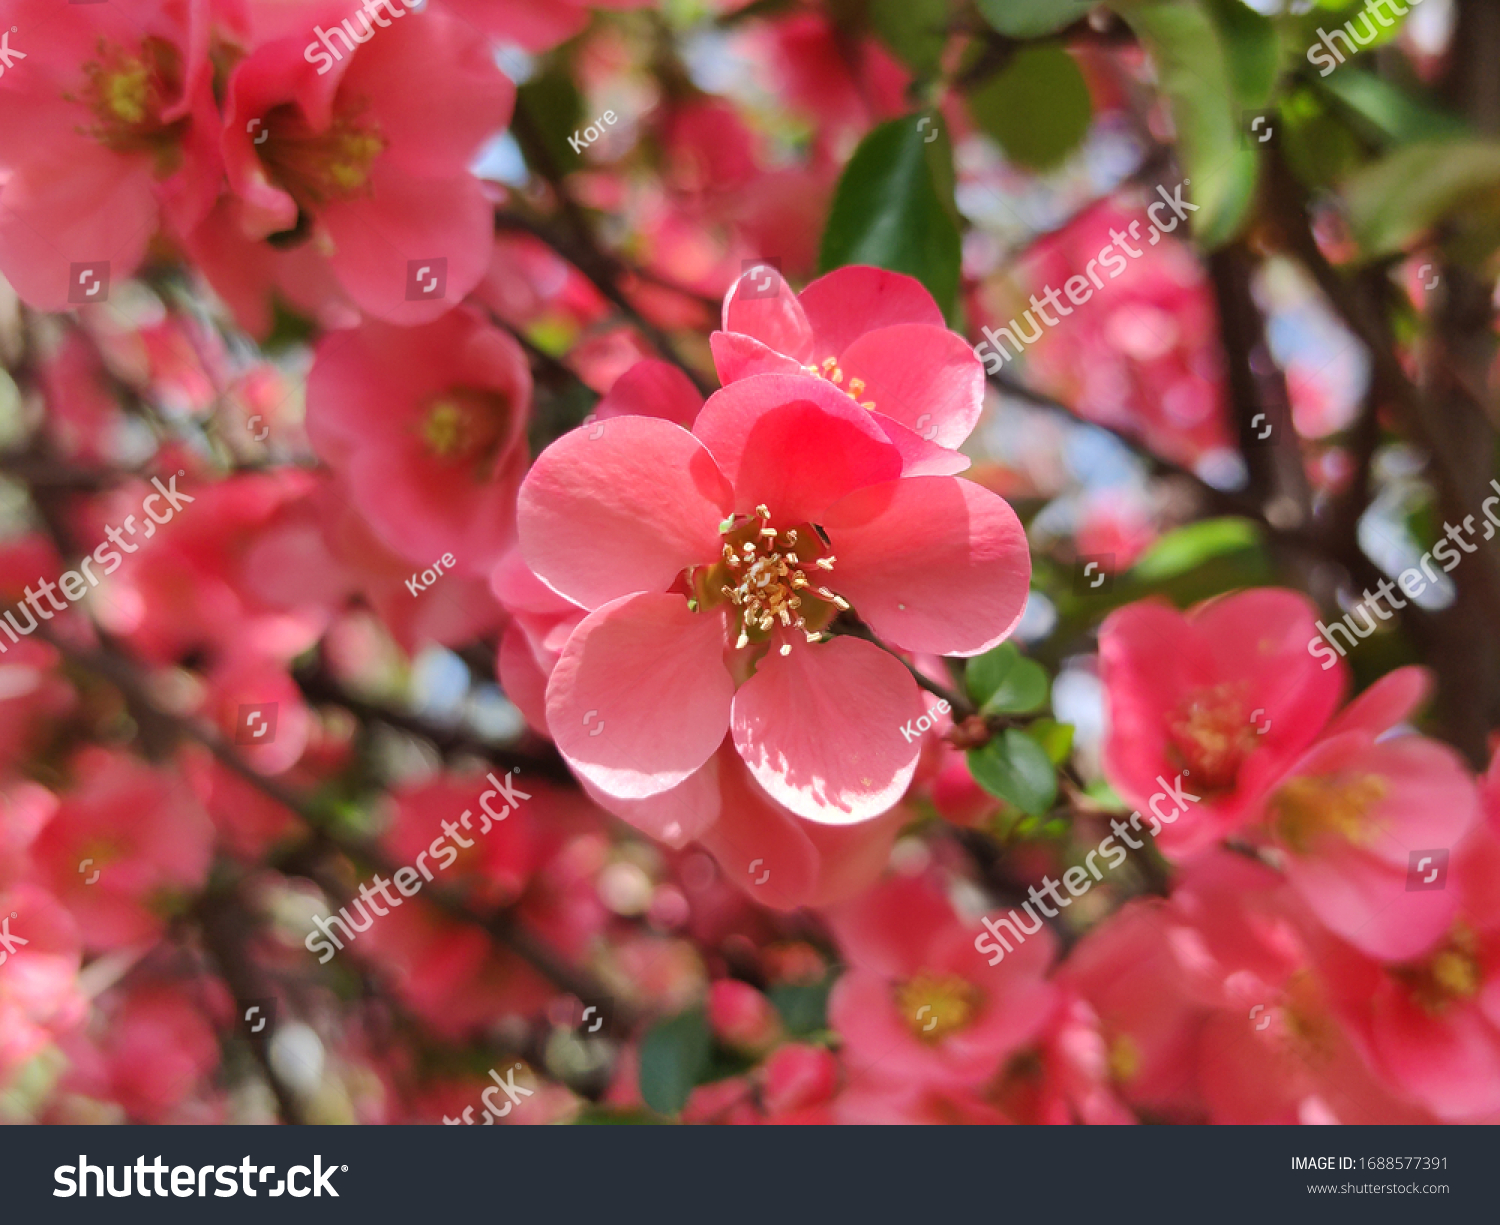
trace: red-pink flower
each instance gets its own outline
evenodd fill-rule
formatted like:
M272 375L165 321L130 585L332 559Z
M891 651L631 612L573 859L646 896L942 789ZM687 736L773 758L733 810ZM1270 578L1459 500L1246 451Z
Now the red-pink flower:
M1400 960L1427 952L1449 928L1458 903L1455 890L1413 887L1417 861L1426 853L1433 864L1449 855L1481 817L1476 785L1458 755L1448 747L1418 735L1383 735L1415 706L1427 688L1421 669L1408 668L1389 674L1342 712L1330 727L1328 735L1303 757L1270 797L1266 811L1268 831L1284 854L1285 873L1312 912L1335 933L1371 956ZM1437 870L1426 863L1420 876Z
M50 821L37 836L32 853L40 874L54 895L72 912L88 948L114 949L159 936L176 894L199 888L206 879L214 831L182 781L122 753L92 746L80 752L72 762L73 782Z
M0 81L0 165L8 172L0 196L0 270L26 301L41 310L60 310L72 303L97 301L140 265L163 213L179 235L198 222L212 203L221 175L207 38L208 6L179 0L130 0L102 5L58 5L45 0L8 0L1 15L12 56Z
M1324 672L1306 648L1315 635L1316 612L1304 595L1277 589L1257 589L1216 599L1184 615L1154 600L1130 605L1109 616L1100 632L1100 660L1110 708L1104 765L1110 781L1126 802L1146 815L1151 798L1183 772L1185 790L1200 798L1157 834L1157 845L1173 859L1193 855L1254 817L1260 801L1319 735L1340 701L1347 680L1343 666Z
M193 252L206 273L251 329L262 332L269 321L266 301L273 276L300 283L304 299L321 279L371 316L408 325L434 320L475 287L489 264L493 238L492 204L467 166L485 139L508 123L515 89L495 65L486 40L466 22L435 5L419 11L389 6L368 11L331 0L298 8L299 21L266 38L233 70L225 97L222 151L232 198L193 236ZM280 269L261 240L273 237L286 252Z
M9 948L0 964L0 1087L8 1085L12 1073L84 1017L88 1005L78 981L82 950L77 928L68 912L45 890L29 882L0 888L0 930L10 937Z
M841 267L816 280L796 295L775 271L762 265L743 274L725 295L722 330L711 335L715 365L724 384L755 374L804 372L827 380L875 416L902 448L921 461L911 471L951 474L967 468L967 459L953 452L976 426L983 406L984 366L964 338L947 329L940 308L915 278L867 266Z
M547 687L547 723L559 749L579 774L601 791L628 800L654 795L681 784L716 752L727 730L760 786L800 817L837 824L863 820L889 809L906 789L921 746L903 729L922 713L916 684L901 662L867 642L845 636L822 640L832 621L849 606L891 646L911 651L973 656L1002 640L1018 621L1028 590L1030 564L1023 530L1004 500L976 485L948 476L902 477L903 455L873 416L828 383L796 374L742 379L710 397L691 433L661 420L626 416L563 436L538 459L522 486L517 526L527 564L552 588L590 611L568 640Z
M440 565L472 577L486 577L512 539L515 492L527 458L525 434L531 399L531 380L525 356L514 340L465 307L423 326L404 328L376 322L322 340L308 382L308 432L320 456L341 475L362 515L389 546L420 568Z
M519 807L511 806L492 784L498 781L492 776L443 776L393 792L394 813L390 825L382 832L381 843L394 863L413 864L419 855L442 843L440 854L449 857L443 871L443 885L465 892L487 908L514 902L523 892L535 862L531 816L522 800Z
M1455 894L1456 916L1446 932L1420 956L1381 962L1340 946L1324 957L1336 1005L1366 1055L1390 1085L1447 1121L1493 1122L1500 1107L1500 842L1487 826L1480 826L1453 852L1442 892Z
M73 1063L69 1073L69 1087L80 1093L117 1102L132 1119L155 1124L172 1120L175 1111L219 1062L219 1045L206 1018L181 989L163 985L151 985L132 990L110 1017L97 1048L80 1040L69 1045Z
M853 1074L878 1068L879 1077L913 1085L973 1085L998 1071L1006 1057L1032 1040L1046 1023L1058 996L1045 976L1055 950L1051 932L1032 938L994 968L975 952L972 931L960 921L933 878L894 877L856 899L831 910L828 917L849 967L836 984L829 999L829 1023L845 1040L845 1058Z

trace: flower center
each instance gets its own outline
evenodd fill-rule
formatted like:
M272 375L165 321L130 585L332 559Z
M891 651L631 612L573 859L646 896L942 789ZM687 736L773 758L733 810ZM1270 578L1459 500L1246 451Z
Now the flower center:
M346 107L337 112L327 129L314 132L296 106L285 104L272 109L264 119L265 140L258 148L258 156L270 179L288 193L305 213L330 203L366 192L372 167L386 143L374 121L362 118L362 106Z
M499 450L505 435L510 409L509 401L499 393L455 389L441 394L428 403L419 425L419 433L426 450L435 458L458 464L471 464L481 470L487 469Z
M1127 1083L1137 1075L1141 1068L1143 1060L1140 1050L1134 1040L1128 1035L1123 1033L1114 1037L1107 1045L1107 1067L1114 1081L1121 1084Z
M734 608L738 633L736 648L766 641L776 626L803 632L809 641L814 641L839 612L849 608L849 603L818 582L822 572L832 571L835 560L815 527L806 523L783 531L771 526L768 508L758 505L755 517L730 520L720 529L724 540L721 562L695 569L690 576L692 599L690 606L697 611L728 601Z
M1354 778L1301 777L1292 779L1280 789L1272 800L1273 828L1280 839L1296 853L1306 853L1316 840L1325 835L1337 835L1356 845L1368 841L1377 831L1366 822L1370 808L1385 796L1387 788L1385 780L1374 774Z
M837 385L864 408L873 411L876 407L875 402L862 400L866 385L863 380L855 377L846 378L836 357L830 356L824 359L821 365L804 365L803 370L812 375L823 378Z
M978 992L968 981L955 975L937 976L924 971L897 988L896 997L901 1015L915 1036L930 1045L934 1045L948 1035L965 1027L977 1010Z
M1453 928L1441 947L1420 961L1406 965L1390 968L1389 973L1406 988L1412 1001L1429 1014L1437 1014L1446 1010L1455 1001L1472 999L1479 993L1483 977L1479 963L1477 938L1468 927L1460 923Z
M1168 735L1183 764L1191 769L1194 782L1214 792L1233 788L1242 761L1256 747L1257 733L1242 704L1228 686L1221 685L1209 690L1197 691L1185 699L1168 725Z
M84 133L118 153L150 153L156 158L158 175L169 174L180 159L180 142L190 123L186 116L165 124L160 114L179 97L182 87L182 62L178 49L165 39L145 38L137 55L99 41L97 59L84 65L85 85L82 100L98 121Z

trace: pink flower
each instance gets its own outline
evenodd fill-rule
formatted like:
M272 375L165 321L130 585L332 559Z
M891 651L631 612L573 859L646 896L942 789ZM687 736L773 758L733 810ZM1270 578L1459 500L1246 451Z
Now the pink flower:
M376 322L322 340L308 383L308 432L321 457L342 476L359 511L388 545L418 567L430 567L448 553L455 559L448 568L472 577L486 577L512 539L515 492L527 459L526 428L533 388L524 354L512 338L465 307L420 327L397 327Z
M1056 1000L1056 990L1045 977L1055 949L1050 932L1028 941L993 969L974 950L972 932L960 921L934 881L925 877L894 877L856 899L830 911L828 917L849 968L836 984L829 1000L829 1023L844 1039L846 1063L857 1073L879 1066L880 1078L919 1085L956 1086L980 1082L999 1070L1005 1058L1039 1034Z
M1211 286L1196 253L1174 236L1164 240L1148 224L1144 210L1156 197L1128 211L1111 199L1083 212L1059 230L1040 239L1028 255L1023 288L1011 298L976 303L975 313L998 341L981 340L978 351L992 373L1024 350L1028 376L1092 421L1140 435L1153 450L1189 466L1234 446L1228 423L1217 318ZM1027 306L1023 293L1042 303L1040 311ZM1065 297L1063 291L1071 283L1082 299ZM988 284L978 295L988 300Z
M71 302L103 300L83 296L124 280L140 265L163 214L179 235L197 223L212 203L222 173L215 143L217 124L207 46L207 6L177 0L62 7L40 0L8 0L2 25L15 58L0 80L0 163L8 173L0 197L0 269L23 299L39 310L61 310Z
M72 1044L73 1065L69 1077L73 1090L119 1103L132 1120L150 1123L172 1122L176 1110L219 1063L219 1045L208 1022L182 991L168 986L148 986L131 991L111 1017L97 1049Z
M440 854L450 857L442 871L444 885L466 891L475 901L487 907L513 903L524 890L535 861L532 819L523 800L517 808L495 794L490 779L478 775L437 778L393 791L394 815L381 837L382 845L394 863L410 864L431 847L445 842Z
M1379 738L1419 702L1428 686L1422 669L1408 668L1387 675L1340 714L1324 739L1309 751L1271 795L1266 809L1268 832L1285 854L1285 874L1312 912L1334 932L1372 956L1397 960L1426 952L1450 926L1458 900L1454 890L1412 889L1413 862L1421 850L1445 853L1458 845L1481 816L1474 782L1456 752L1417 734Z
M488 265L492 248L492 205L467 165L485 139L508 123L515 89L495 66L485 39L463 20L435 5L418 12L396 5L370 11L333 0L297 10L303 19L293 31L264 40L232 71L225 100L222 151L232 199L193 237L193 252L209 277L253 331L268 325L266 265L273 252L258 243L276 236L286 266L271 273L300 282L306 300L317 281L333 282L362 312L407 326L436 319L477 285Z
M1155 601L1132 604L1109 616L1100 631L1101 670L1108 697L1110 722L1104 761L1109 780L1126 802L1146 815L1151 797L1182 773L1184 790L1201 797L1156 837L1162 852L1173 858L1191 856L1253 818L1260 801L1319 735L1340 701L1347 679L1343 666L1325 672L1306 649L1316 634L1316 613L1305 597L1282 589L1250 590L1214 600L1185 615Z
M78 982L82 949L76 924L66 910L45 890L29 882L0 887L0 930L9 934L12 947L0 965L0 1088L9 1084L13 1072L83 1019L88 1003Z
M775 1121L777 1116L787 1116L818 1106L832 1098L838 1086L838 1061L832 1053L824 1048L800 1043L786 1043L775 1050L766 1060L761 1070L761 1097L768 1115Z
M1058 979L1086 1002L1097 1016L1106 1070L1106 1086L1133 1106L1178 1117L1189 1116L1198 1106L1193 1063L1194 1042L1205 1011L1174 951L1171 916L1164 902L1134 901L1088 933L1070 953Z
M909 782L921 747L902 728L921 713L918 689L904 665L872 644L848 637L821 640L834 618L851 605L876 634L898 649L972 656L1002 640L1018 621L1028 590L1030 563L1023 531L1003 499L971 483L945 476L902 477L903 455L874 417L828 383L797 374L742 379L710 397L691 434L662 420L624 416L562 437L541 455L522 485L517 525L526 562L552 589L590 611L567 641L547 688L547 724L561 753L598 790L623 799L641 799L680 785L715 753L727 732L761 787L800 817L837 824L868 819L892 807Z
M1135 1123L1135 1117L1115 1093L1109 1056L1097 1016L1086 1002L1070 993L1064 996L1037 1045L1011 1058L1002 1079L989 1097L1006 1115L1020 1123L1058 1125L1079 1122L1092 1125L1115 1125Z
M964 338L947 329L941 312L925 288L914 278L864 265L834 269L795 295L776 272L763 266L744 273L725 295L722 330L710 336L718 374L725 385L754 374L804 372L826 379L871 413L904 450L923 461L914 471L951 474L967 468L966 458L950 452L966 439L977 423L983 406L984 366Z
M1443 891L1456 895L1456 916L1439 940L1417 956L1381 962L1340 946L1325 957L1336 1007L1369 1060L1391 1086L1447 1121L1492 1122L1500 1108L1500 842L1487 826L1480 826L1454 851Z
M734 979L718 979L711 985L708 1001L708 1018L716 1039L723 1044L752 1055L762 1053L775 1043L781 1034L781 1026L777 1012L768 999L751 985Z
M438 1037L454 1041L492 1026L505 1015L530 1015L542 1010L554 991L547 982L514 954L493 945L483 930L473 924L454 921L420 895L406 899L383 917L366 914L369 926L349 949L377 968L394 992ZM354 910L363 903L355 902L347 909Z
M40 875L55 896L71 911L89 949L114 949L159 937L176 894L196 890L207 878L213 829L184 784L174 775L161 772L123 753L90 746L72 760L73 786L63 796L53 817L37 836L32 853Z

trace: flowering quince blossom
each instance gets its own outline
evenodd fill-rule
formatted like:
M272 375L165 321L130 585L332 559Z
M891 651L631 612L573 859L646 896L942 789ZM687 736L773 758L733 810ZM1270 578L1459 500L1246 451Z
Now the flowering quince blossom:
M12 1072L77 1023L85 1014L88 1006L77 980L83 947L73 918L48 892L34 884L22 882L0 888L0 931L8 931L15 946L0 966L0 1083L7 1083Z
M1445 892L1456 894L1456 908L1447 930L1418 956L1382 959L1363 956L1342 945L1325 956L1334 1004L1356 1042L1390 1085L1448 1122L1492 1122L1500 1104L1500 844L1491 822L1481 826L1453 850Z
M829 1022L844 1037L847 1064L857 1072L875 1069L897 1095L924 1086L961 1086L981 1083L1000 1070L1006 1057L1033 1039L1045 1025L1057 1000L1057 989L1045 978L1055 950L1050 932L1026 943L994 970L974 954L972 932L961 922L934 879L896 876L826 913L850 969L838 981L829 999Z
M213 829L182 780L121 753L91 746L79 753L72 764L74 783L32 845L32 857L54 896L72 913L88 949L113 949L160 936L171 893L199 888L207 877ZM86 861L91 861L87 875L78 869Z
M95 271L89 287L127 275L140 264L162 217L179 236L197 224L212 204L221 174L204 4L137 0L99 5L58 5L39 0L11 0L0 7L1 26L25 57L0 78L0 165L7 174L0 195L0 271L29 305L42 310L58 310L70 303L71 277Z
M1104 762L1110 781L1127 803L1145 813L1151 796L1182 772L1185 788L1200 799L1155 838L1164 855L1174 859L1192 856L1255 817L1260 802L1320 734L1340 702L1348 682L1345 666L1325 671L1307 654L1306 643L1316 635L1316 610L1303 595L1278 589L1257 589L1222 597L1184 615L1155 600L1128 605L1107 618L1100 632L1100 667L1108 697L1109 725Z
M1458 754L1445 746L1416 734L1385 736L1423 697L1428 686L1423 669L1406 668L1386 676L1336 717L1324 738L1302 758L1269 798L1266 811L1271 836L1283 851L1286 876L1318 918L1346 940L1374 956L1395 959L1413 956L1429 949L1449 927L1458 901L1454 890L1409 890L1412 849L1457 846L1480 817L1479 795Z
M730 287L723 304L723 329L710 337L716 368L725 385L753 374L802 372L828 380L876 417L896 444L914 459L910 472L950 474L966 469L969 461L953 451L973 432L983 406L984 368L966 340L946 327L941 311L923 286L912 277L865 266L849 266L825 274L796 295L771 268L749 269Z
M308 434L319 454L343 479L358 510L391 548L421 568L451 552L456 572L475 577L487 576L513 539L515 495L528 457L526 434L532 391L530 372L518 343L467 308L460 308L429 324L406 328L373 321L349 332L335 333L321 342L308 382Z
M222 155L230 193L189 240L192 251L211 281L253 332L265 332L270 322L266 299L273 284L306 303L339 291L363 313L409 326L439 317L478 284L489 264L492 248L492 204L467 166L485 139L509 122L515 88L494 64L484 37L438 4L394 19L357 11L348 23L366 35L352 48L319 72L304 55L312 27L333 27L342 38L348 5L320 2L281 16L231 74L224 104ZM412 261L445 260L445 281L414 286Z
M561 753L598 790L629 800L654 795L682 783L714 754L727 731L760 786L800 817L836 824L865 820L891 808L909 783L920 749L900 729L921 713L917 686L901 663L867 641L823 635L837 616L852 606L874 632L899 649L975 655L1000 642L1020 619L1031 568L1023 531L1007 503L985 489L950 476L903 476L903 455L872 415L826 381L803 375L762 375L739 380L709 398L690 433L662 420L627 416L566 435L540 456L521 487L518 516L521 550L529 566L554 590L590 611L570 636L547 686L547 723Z

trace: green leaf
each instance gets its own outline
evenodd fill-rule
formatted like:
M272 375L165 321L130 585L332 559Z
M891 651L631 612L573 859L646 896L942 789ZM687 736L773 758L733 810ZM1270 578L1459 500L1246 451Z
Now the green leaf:
M1199 521L1168 533L1157 541L1138 561L1132 571L1132 577L1144 583L1159 583L1180 575L1203 564L1216 556L1259 545L1259 531L1251 520L1234 517L1223 517Z
M981 15L997 32L1013 38L1028 39L1048 35L1069 25L1083 17L1095 6L1097 0L978 0L977 6Z
M788 1033L794 1037L804 1037L825 1030L827 1026L826 1012L827 1000L831 987L831 979L820 983L808 984L783 984L769 988L768 997L776 1008Z
M985 745L968 753L969 768L976 782L989 793L1014 805L1030 816L1041 816L1049 810L1056 795L1057 785L1054 767L1046 752L1036 741L1018 729L1012 728Z
M1273 95L1278 75L1280 51L1274 23L1267 17L1251 9L1241 0L1206 0L1207 10L1215 25L1225 52L1236 102L1243 110L1258 111L1265 107Z
M703 1010L694 1008L658 1023L648 1031L641 1043L639 1059L639 1084L642 1098L650 1108L661 1114L674 1115L682 1109L695 1085L710 1065L711 1039Z
M573 150L568 139L583 120L583 99L565 62L555 56L545 69L517 88L515 106L537 134L552 162L565 170L576 169L579 163L579 154Z
M919 75L928 76L936 74L947 41L948 9L947 0L872 0L868 12L869 22L875 33L899 59Z
M1202 247L1213 249L1233 239L1244 224L1253 201L1258 170L1258 156L1242 142L1239 107L1230 90L1231 71L1221 39L1205 10L1189 0L1115 0L1113 6L1150 53L1159 77L1159 88L1170 101L1180 159L1192 184L1187 197L1199 207L1192 220L1193 236Z
M1060 766L1067 761L1071 754L1075 731L1073 724L1060 723L1050 718L1043 718L1035 721L1024 729L1027 735L1038 742L1054 766Z
M867 264L910 275L922 282L946 315L952 312L959 282L961 247L953 201L951 148L939 120L928 117L924 125L914 116L880 124L861 141L840 178L821 243L820 266L823 271L850 264Z
M1344 196L1347 202L1351 227L1366 256L1376 258L1396 253L1440 221L1458 212L1469 212L1475 205L1493 206L1495 193L1500 189L1500 142L1476 139L1427 141L1405 146L1353 175L1345 184Z
M1021 656L1015 645L1007 642L980 656L970 660L965 670L965 684L970 697L984 715L1004 713L1023 713L1039 709L1048 699L1049 679L1044 669L1034 661Z
M1317 80L1315 86L1331 96L1385 142L1401 144L1461 137L1467 129L1461 120L1418 99L1372 72L1348 67L1326 78Z
M1062 163L1087 135L1092 115L1092 104L1087 84L1071 54L1056 44L1035 44L1020 48L1007 65L971 92L967 100L969 112L980 127L1000 144L1011 161L1035 169L1047 169Z

